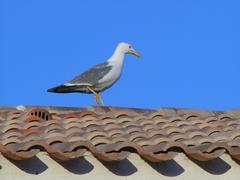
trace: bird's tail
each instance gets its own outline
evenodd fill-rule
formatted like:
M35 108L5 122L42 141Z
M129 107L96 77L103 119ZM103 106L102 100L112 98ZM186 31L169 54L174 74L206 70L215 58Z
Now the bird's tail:
M72 93L77 91L75 90L80 88L76 86L69 86L61 85L53 88L51 88L47 90L48 92L61 93Z

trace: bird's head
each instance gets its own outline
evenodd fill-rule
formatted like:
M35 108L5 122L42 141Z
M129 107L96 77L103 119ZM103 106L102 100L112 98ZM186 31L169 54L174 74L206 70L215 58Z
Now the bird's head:
M126 54L132 54L139 58L142 56L136 51L135 51L131 45L127 43L123 42L122 42L120 43L119 43L118 47L120 51L121 51Z

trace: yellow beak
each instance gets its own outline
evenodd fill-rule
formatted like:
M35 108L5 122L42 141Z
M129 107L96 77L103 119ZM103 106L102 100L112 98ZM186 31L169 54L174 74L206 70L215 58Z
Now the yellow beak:
M140 58L141 57L140 53L137 52L133 50L133 51L130 52L136 56L136 57Z

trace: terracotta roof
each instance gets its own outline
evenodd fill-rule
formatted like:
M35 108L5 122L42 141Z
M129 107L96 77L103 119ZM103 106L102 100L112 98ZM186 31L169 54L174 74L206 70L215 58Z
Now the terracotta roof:
M130 153L136 153L144 159L154 162L169 160L174 158L177 153L182 152L191 158L202 161L210 160L218 157L225 153L229 154L234 159L240 160L240 110L220 111L207 111L169 108L154 110L122 108L106 107L71 108L49 107L28 107L23 111L7 107L0 107L0 152L5 156L12 159L19 160L30 158L34 156L40 151L45 151L52 157L59 160L68 160L84 156L85 152L89 151L98 158L107 161L121 160L127 158Z

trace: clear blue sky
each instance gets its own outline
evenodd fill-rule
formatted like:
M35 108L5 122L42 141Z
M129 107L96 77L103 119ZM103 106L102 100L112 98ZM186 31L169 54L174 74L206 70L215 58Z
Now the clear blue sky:
M74 0L69 1L63 0L44 0L38 1L0 0L0 7L0 105L16 106L21 104L26 105L83 106L95 105L92 95L78 94L56 94L45 92L49 88L64 83L93 65L104 62L112 53L118 42L123 41L131 43L142 55L142 59L138 59L130 55L126 57L124 69L121 79L110 89L106 90L103 95L106 105L115 106L146 108L172 107L181 108L214 109L219 110L240 108L240 70L240 1L222 0L203 0L199 1L193 0L153 0L149 1L131 0L90 0L86 1Z

